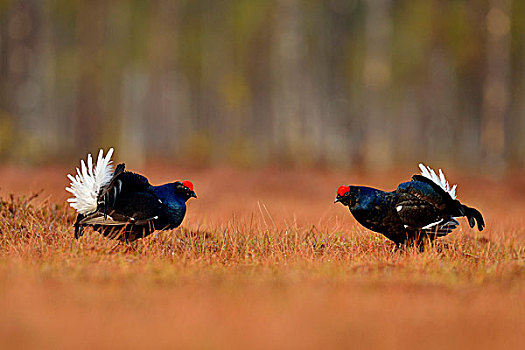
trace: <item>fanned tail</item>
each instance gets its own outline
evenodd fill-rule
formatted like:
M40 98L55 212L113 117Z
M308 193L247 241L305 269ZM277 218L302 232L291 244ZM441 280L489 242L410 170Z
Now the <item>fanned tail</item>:
M93 164L92 154L88 154L87 161L81 160L81 167L76 169L78 174L74 176L67 174L71 182L70 186L65 189L74 195L67 200L74 209L80 214L86 215L97 210L97 200L99 192L111 179L113 174L113 168L111 158L113 151L111 147L105 157L102 148L99 152L96 164Z
M465 213L466 218L467 217L470 227L473 228L476 224L477 221L478 230L481 231L485 228L485 223L482 215L477 209L462 205L462 208Z
M444 173L440 168L438 171L439 175L431 168L428 166L426 166L420 162L419 167L421 171L421 176L422 176L430 180L440 187L451 196L452 199L456 199L456 191L457 185L451 186L446 179Z

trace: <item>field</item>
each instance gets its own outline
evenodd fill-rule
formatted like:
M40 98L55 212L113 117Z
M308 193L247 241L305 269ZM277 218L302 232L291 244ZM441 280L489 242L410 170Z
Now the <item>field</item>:
M511 174L498 182L469 173L448 172L448 179L459 184L459 199L481 210L488 226L482 233L469 229L465 219L458 230L421 253L411 249L396 252L389 241L358 226L345 207L333 204L336 188L343 183L365 184L390 190L399 182L409 179L415 169L373 174L323 170L202 168L184 169L152 165L143 170L155 184L180 178L193 180L199 199L189 201L189 212L181 229L159 233L130 245L118 245L91 231L77 242L72 237L73 210L64 206L67 167L32 168L0 167L0 348L84 348L225 348L286 349L355 348L414 349L489 348L522 349L525 342L525 179L524 173Z

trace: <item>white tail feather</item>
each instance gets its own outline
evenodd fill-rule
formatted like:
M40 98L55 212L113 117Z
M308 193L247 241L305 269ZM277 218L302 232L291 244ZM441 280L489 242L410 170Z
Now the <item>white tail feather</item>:
M97 207L97 199L100 189L110 182L114 171L112 164L111 157L114 151L111 147L104 158L103 148L99 152L96 164L94 167L92 155L88 153L87 160L87 164L81 159L81 167L76 169L77 175L73 176L69 174L67 176L71 181L70 186L65 190L72 193L74 197L67 199L71 207L81 214L88 214L96 211Z
M444 175L443 171L439 168L439 177L432 168L421 163L420 162L419 167L421 171L421 175L429 179L439 186L445 191L451 195L452 199L456 199L456 195L455 190L456 192L457 185L450 186Z

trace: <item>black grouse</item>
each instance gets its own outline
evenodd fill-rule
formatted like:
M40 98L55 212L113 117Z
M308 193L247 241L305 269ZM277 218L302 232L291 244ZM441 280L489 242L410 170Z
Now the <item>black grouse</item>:
M420 164L421 175L414 175L410 182L401 183L395 191L387 192L365 186L339 186L335 201L349 207L350 211L358 222L368 229L380 233L398 245L411 244L420 244L446 235L456 228L460 223L455 218L466 217L471 228L477 224L479 231L483 230L485 225L483 217L479 211L462 204L456 198L456 185L450 186L440 168L439 176L429 167Z
M67 200L78 213L75 225L75 238L82 236L85 227L90 227L107 237L130 242L147 236L156 230L164 230L176 228L182 223L186 212L186 201L192 197L197 197L190 181L179 181L158 186L152 186L144 176L125 170L125 164L120 164L113 170L111 158L113 151L112 147L104 158L103 149L99 152L96 165L93 164L92 156L88 153L87 162L81 161L81 169L77 168L77 174L74 178L70 173L68 177L71 181L70 187L65 189L75 196Z

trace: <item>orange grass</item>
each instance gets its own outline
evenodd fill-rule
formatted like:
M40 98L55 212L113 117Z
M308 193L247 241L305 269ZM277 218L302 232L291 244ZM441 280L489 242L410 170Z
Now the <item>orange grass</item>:
M487 219L487 229L481 233L470 230L464 221L459 230L420 253L412 249L396 252L389 241L358 226L345 208L332 203L336 188L343 183L363 183L387 189L408 178L410 173L395 172L381 175L359 174L331 171L300 170L178 169L152 164L147 173L154 184L186 177L194 181L199 199L189 201L189 213L181 229L156 234L130 245L118 245L91 231L77 242L72 237L73 211L64 206L65 169L56 168L29 169L1 168L0 241L0 348L265 348L397 348L410 349L433 348L522 348L525 338L525 234L523 229L525 202L523 176L512 176L505 181L497 182L464 174L449 174L450 181L459 183L459 199L481 210ZM34 198L30 194L40 190L40 194Z

